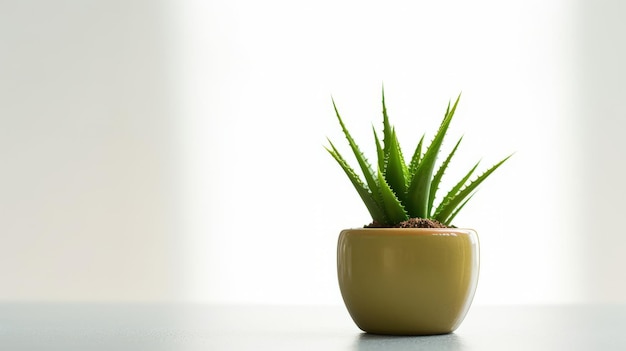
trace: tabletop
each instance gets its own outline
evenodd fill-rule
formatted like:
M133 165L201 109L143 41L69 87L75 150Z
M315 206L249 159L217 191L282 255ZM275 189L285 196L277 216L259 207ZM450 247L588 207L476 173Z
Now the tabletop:
M462 325L453 333L447 335L414 337L382 336L363 333L354 324L343 306L235 306L187 304L51 303L0 303L0 350L181 350L187 351L202 350L395 350L534 350L626 350L626 305L597 305L473 306Z

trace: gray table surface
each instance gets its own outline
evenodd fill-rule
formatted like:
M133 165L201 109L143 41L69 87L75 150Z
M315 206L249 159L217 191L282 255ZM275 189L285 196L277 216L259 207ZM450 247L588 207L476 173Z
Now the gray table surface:
M0 350L260 350L512 350L626 350L626 306L616 305L477 306L473 306L461 327L453 334L424 337L403 337L381 336L362 333L353 323L343 306L219 306L184 304L96 304L74 303L53 304L35 303L1 303L0 308Z

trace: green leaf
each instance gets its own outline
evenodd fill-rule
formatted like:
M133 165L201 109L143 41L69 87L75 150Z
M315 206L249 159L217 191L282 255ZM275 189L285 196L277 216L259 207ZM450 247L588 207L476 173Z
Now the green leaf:
M458 207L462 204L464 199L468 197L477 187L481 183L499 167L513 155L510 155L497 163L469 184L455 195L448 199L440 211L436 214L435 218L443 223L449 220L450 217Z
M339 164L346 174L357 191L368 210L374 221L383 223L387 221L386 217L382 208L382 202L380 205L376 200L376 199L372 193L340 154L331 141L329 140L332 149L325 148Z
M422 135L422 136L415 150L408 168L408 180L412 179L416 171L422 156L422 148L425 135Z
M390 225L396 224L409 219L409 217L404 207L396 195L391 188L387 183L384 178L380 169L378 171L378 179L380 184L380 188L381 196L383 200L383 207L385 210L385 214L387 218L387 222L384 223Z
M442 200L437 209L433 217L437 218L438 215L448 204L459 192L467 183L473 173L477 168L480 163L479 160L466 174L446 195Z
M462 136L458 141L453 149L442 164L432 180L430 189L429 200L427 210L428 208L428 217L430 217L432 213L434 201L442 178L450 162L458 147L462 140Z
M384 164L379 166L383 173L385 179L398 198L401 202L405 201L407 186L408 186L406 176L408 172L398 139L394 129L389 122L385 100L384 88L382 88L383 129L384 141L383 139Z
M407 184L406 176L407 172L405 162L403 158L399 143L394 129L389 141L390 142L389 149L386 159L386 167L383 172L385 179L400 201L404 202L406 198Z
M384 150L385 156L389 155L391 147L391 140L393 136L393 132L389 120L386 107L385 100L384 89L383 87L382 96L383 120L383 140ZM381 170L385 170L382 167Z
M428 206L430 194L430 187L436 160L441 146L457 106L460 99L460 94L451 110L449 106L438 131L419 164L415 173L411 180L408 192L411 196L407 198L406 204L411 217L428 218Z
M355 156L364 176L366 182L369 188L375 196L379 193L378 185L376 176L371 166L357 145L347 129L339 113L333 98L332 102L338 120L341 126L343 132Z
M455 211L443 222L440 222L443 224L447 226L450 226L452 221L457 215L460 211L470 199L474 196L475 192L468 196L468 197L461 205L457 207Z
M378 168L383 169L384 169L385 165L385 156L384 151L381 145L380 139L379 139L375 129L372 125L373 130L376 147L378 164Z

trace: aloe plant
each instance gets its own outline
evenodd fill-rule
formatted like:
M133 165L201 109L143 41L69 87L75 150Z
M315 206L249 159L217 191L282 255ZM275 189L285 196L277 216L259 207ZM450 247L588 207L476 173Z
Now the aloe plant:
M424 145L424 134L420 139L409 162L405 159L394 128L390 123L385 102L384 89L382 95L383 132L381 141L374 128L374 138L377 154L375 169L361 151L343 122L334 100L332 102L339 123L363 175L364 181L348 163L329 139L330 147L324 147L342 168L357 191L372 217L374 224L392 227L412 218L419 218L435 220L447 226L451 226L451 222L472 197L480 184L508 159L511 155L503 159L472 180L472 176L478 167L480 160L447 193L435 207L435 200L442 178L463 138L458 139L454 147L436 169L436 162L449 126L461 97L459 94L454 104L449 103L440 126L434 137L428 146Z

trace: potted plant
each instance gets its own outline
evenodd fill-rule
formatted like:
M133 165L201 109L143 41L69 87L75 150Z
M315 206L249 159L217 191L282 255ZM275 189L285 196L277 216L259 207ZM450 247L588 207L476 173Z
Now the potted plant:
M382 99L383 127L381 141L374 128L374 138L377 154L377 163L372 167L348 131L333 100L335 114L362 173L364 180L349 165L332 142L326 149L342 168L357 191L372 217L372 222L362 228L342 230L339 236L337 252L338 277L341 294L350 315L359 328L369 333L399 335L426 335L450 333L460 325L471 304L477 283L479 266L479 243L475 230L454 227L451 222L472 197L478 186L511 156L506 157L472 180L472 176L478 167L478 162L443 196L437 197L441 180L461 142L461 137L437 167L436 162L446 134L460 99L460 94L453 105L449 103L440 126L429 145L424 145L424 135L420 139L410 160L405 160L394 127L389 123L383 90Z

